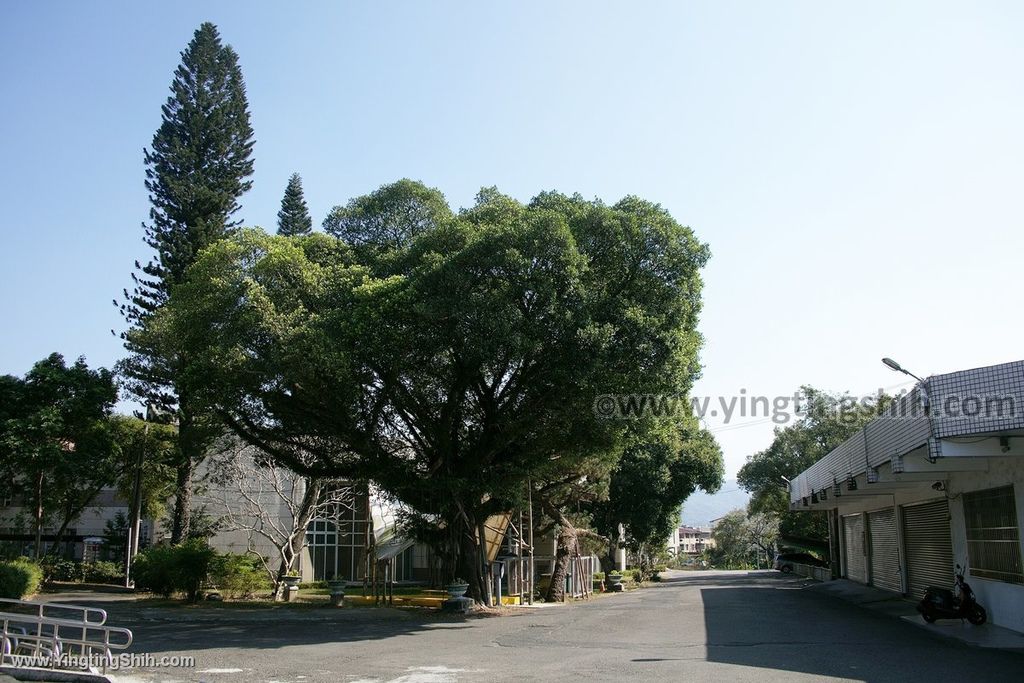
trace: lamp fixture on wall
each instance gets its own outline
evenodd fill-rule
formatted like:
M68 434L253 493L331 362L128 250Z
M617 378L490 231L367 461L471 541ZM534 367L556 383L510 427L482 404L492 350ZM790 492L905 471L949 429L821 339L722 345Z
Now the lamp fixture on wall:
M893 454L891 461L891 470L893 474L899 474L904 473L905 469L903 457L901 454Z

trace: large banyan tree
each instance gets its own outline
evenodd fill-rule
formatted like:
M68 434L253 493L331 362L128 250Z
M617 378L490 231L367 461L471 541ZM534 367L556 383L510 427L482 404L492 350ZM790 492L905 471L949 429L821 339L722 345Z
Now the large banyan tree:
M217 411L237 434L285 463L312 475L373 480L442 534L449 575L466 579L475 598L484 594L479 530L490 515L515 508L525 494L527 482L567 476L598 458L616 457L623 449L629 420L611 419L593 408L598 395L625 393L686 395L697 373L700 336L695 330L702 297L699 271L709 257L707 247L659 205L630 196L613 205L545 192L524 205L491 189L482 190L474 207L454 213L439 192L405 179L334 209L324 223L327 234L285 238L247 229L204 250L147 334L171 339L190 356L188 384L197 398Z

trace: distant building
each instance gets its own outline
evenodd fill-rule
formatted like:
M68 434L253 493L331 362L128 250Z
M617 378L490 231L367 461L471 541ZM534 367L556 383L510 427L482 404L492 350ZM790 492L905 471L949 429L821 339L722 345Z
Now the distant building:
M706 549L715 548L711 527L695 527L683 525L674 530L668 545L674 556L686 555L695 556L700 554Z

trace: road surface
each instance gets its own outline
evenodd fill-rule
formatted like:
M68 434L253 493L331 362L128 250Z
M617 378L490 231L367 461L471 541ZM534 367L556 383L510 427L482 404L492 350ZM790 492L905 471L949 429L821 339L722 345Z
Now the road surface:
M111 622L134 629L136 654L195 657L195 668L132 668L114 673L115 681L206 681L214 683L349 681L385 683L458 683L508 681L600 680L681 681L966 681L1024 681L1024 654L973 648L936 637L912 625L808 589L804 579L767 572L672 572L667 581L647 588L563 606L550 606L515 615L464 619L432 613L375 609L243 611L226 608L178 609L140 609L124 604L112 608Z

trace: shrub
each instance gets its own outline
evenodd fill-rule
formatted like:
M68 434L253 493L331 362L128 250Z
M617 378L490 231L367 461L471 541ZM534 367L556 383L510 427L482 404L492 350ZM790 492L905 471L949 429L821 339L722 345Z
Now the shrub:
M221 591L231 598L251 598L257 591L269 589L269 580L260 560L256 557L249 555L240 555L227 553L218 556L213 560L210 575L211 582Z
M137 587L168 597L172 596L178 590L175 577L177 555L174 548L169 546L154 546L143 551L137 556L133 565L133 575Z
M198 599L199 592L203 584L207 579L217 554L203 539L191 539L174 548L177 553L177 568L178 590L184 593L189 601L194 602Z
M26 559L16 559L18 560L0 561L0 597L11 599L21 599L36 593L43 578L43 573L39 565Z
M121 563L106 561L102 561L83 565L82 569L85 581L97 583L116 584L124 582L124 572Z
M40 559L39 564L44 576L44 581L82 581L84 578L82 564L76 561L50 555L47 555Z
M200 588L207 578L217 554L203 539L191 539L177 546L159 546L148 549L136 557L134 573L137 586L169 598L176 593L184 593L187 599L193 602L197 600Z

